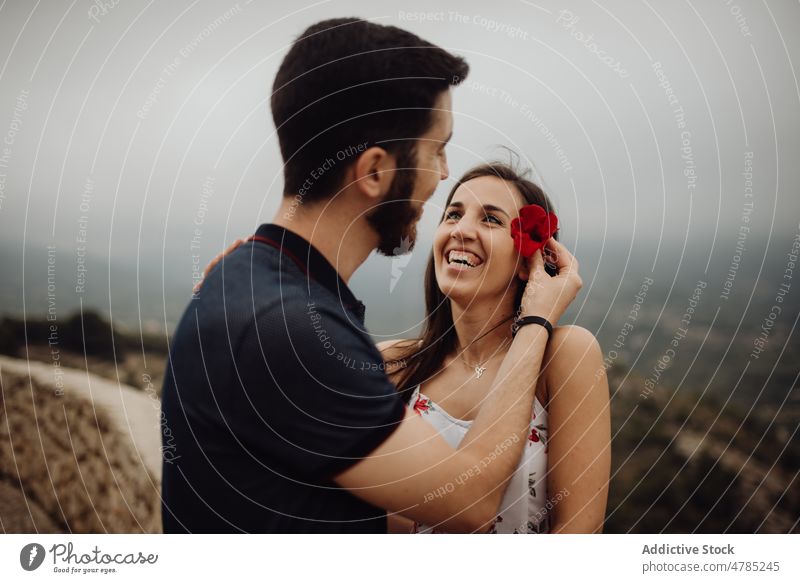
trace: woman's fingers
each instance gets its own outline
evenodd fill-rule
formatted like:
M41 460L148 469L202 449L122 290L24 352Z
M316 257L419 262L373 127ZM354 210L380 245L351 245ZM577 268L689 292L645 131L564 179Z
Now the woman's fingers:
M232 252L242 244L245 242L244 239L237 239L227 248L212 259L205 268L203 272L203 276L207 275L224 257ZM201 286L202 280L193 287L193 293L197 293Z
M217 260L221 259L221 257L227 255L233 251L246 241L243 240L245 239L238 239L232 243L222 254L217 256Z
M551 252L559 275L566 273L577 273L578 269L578 264L577 260L569 251L566 247L554 238L550 238L545 245Z
M541 249L537 249L528 259L528 269L530 274L529 279L536 272L544 269L544 261Z
M530 273L523 297L521 306L523 314L544 316L554 325L577 295L583 284L578 272L578 263L574 256L561 243L551 238L543 248L538 250L529 260ZM557 277L549 277L544 268L544 257L544 253L555 262L558 272Z
M551 238L549 243L556 254L556 263L558 271L557 277L565 278L575 287L576 291L582 289L583 283L579 273L579 265L578 261L563 244Z
M243 239L238 239L233 243L221 253L216 256L209 263L204 270L204 274L208 273L226 256L232 252L237 248L243 243Z
M536 268L544 268L544 262L542 253L541 249L537 249L537 250L531 257L531 267Z

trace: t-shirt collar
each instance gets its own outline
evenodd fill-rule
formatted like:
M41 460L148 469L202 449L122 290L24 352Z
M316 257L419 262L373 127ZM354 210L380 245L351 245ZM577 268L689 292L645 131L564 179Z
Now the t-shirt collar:
M356 298L333 266L317 249L301 236L281 226L275 224L265 223L260 226L252 240L267 244L277 249L294 262L300 269L304 273L325 287L341 300L344 307L354 312L363 323L365 312L365 305Z

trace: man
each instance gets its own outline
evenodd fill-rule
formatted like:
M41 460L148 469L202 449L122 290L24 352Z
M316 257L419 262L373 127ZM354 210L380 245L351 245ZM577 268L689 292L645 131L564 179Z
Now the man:
M386 532L386 510L455 531L487 530L523 447L547 333L540 325L521 328L498 375L498 384L460 448L454 451L424 420L409 411L384 373L382 358L364 328L364 308L346 284L374 248L389 256L402 240L413 241L422 206L448 174L445 146L452 133L451 88L468 74L466 62L408 32L355 19L335 19L313 25L295 41L277 73L271 105L284 161L284 199L274 219L209 273L175 332L163 392L163 519L165 532ZM570 278L544 278L536 292L537 313L555 322L581 286L576 272ZM545 274L540 253L537 274Z

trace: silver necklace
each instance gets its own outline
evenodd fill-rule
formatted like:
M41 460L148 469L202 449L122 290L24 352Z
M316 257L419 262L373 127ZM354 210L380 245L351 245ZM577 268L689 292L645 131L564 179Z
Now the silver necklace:
M487 369L485 365L505 346L508 342L508 339L504 339L504 340L498 347L482 364L480 363L474 365L469 363L463 356L463 354L459 356L461 359L468 368L474 369L476 378L481 378L481 377Z
M489 330L468 344L463 350L459 352L459 357L466 366L474 370L476 378L480 379L487 369L486 365L508 342L508 338L504 339L503 341L486 360L481 363L473 364L469 363L463 355L466 350L473 344L487 335L504 323L513 317L513 313L512 316L507 317Z

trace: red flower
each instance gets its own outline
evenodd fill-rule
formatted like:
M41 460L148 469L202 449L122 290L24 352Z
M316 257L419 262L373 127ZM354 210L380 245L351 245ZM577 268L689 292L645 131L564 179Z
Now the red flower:
M416 412L421 415L423 412L427 412L430 408L430 400L420 395L417 399L413 407Z
M548 213L543 207L534 204L520 208L520 217L512 220L511 225L511 233L515 247L523 257L528 258L544 245L558 229L558 219L554 213Z
M531 428L531 433L529 437L529 440L533 442L539 442L540 440L539 436L536 429L535 428Z

